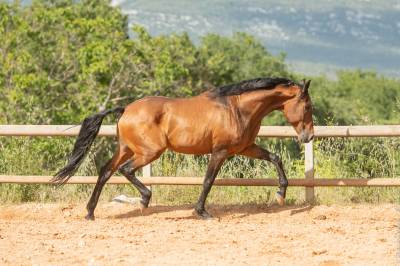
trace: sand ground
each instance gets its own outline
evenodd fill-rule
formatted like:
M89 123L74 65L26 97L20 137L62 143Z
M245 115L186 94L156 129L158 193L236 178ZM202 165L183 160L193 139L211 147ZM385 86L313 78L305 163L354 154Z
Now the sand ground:
M312 206L287 206L283 207L254 205L238 206L208 206L215 219L206 221L197 219L193 214L191 206L152 206L142 215L137 206L112 202L98 204L95 222L84 220L85 204L25 204L0 206L0 265L247 265L399 265L399 249L400 241L399 228L400 208L395 205Z

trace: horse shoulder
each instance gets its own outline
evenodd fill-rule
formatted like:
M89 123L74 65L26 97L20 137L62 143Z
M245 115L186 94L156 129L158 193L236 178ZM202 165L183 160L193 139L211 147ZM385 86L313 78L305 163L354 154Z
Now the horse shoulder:
M229 112L226 112L220 127L215 131L214 142L215 146L221 145L228 147L234 152L243 148L248 146L253 143L256 137L260 127L260 123L255 123L242 114L239 109L237 109L235 105L230 105Z

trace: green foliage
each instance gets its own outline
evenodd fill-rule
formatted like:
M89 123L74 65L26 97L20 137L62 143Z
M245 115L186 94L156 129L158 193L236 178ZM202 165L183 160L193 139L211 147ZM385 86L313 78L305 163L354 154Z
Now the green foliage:
M151 37L143 27L137 25L132 28L136 36L133 40L128 38L127 20L118 9L110 7L107 1L97 0L79 1L33 1L32 6L22 7L18 5L0 4L0 38L5 41L0 44L0 49L3 55L0 59L0 84L1 110L8 109L0 117L1 123L32 123L36 124L49 123L76 123L88 114L117 104L122 105L146 95L189 96L196 94L215 85L219 85L257 76L276 75L287 75L282 57L273 57L253 37L239 33L229 38L212 35L206 36L198 48L192 43L187 34ZM244 57L238 57L237 54L248 54Z
M400 122L399 117L399 106L397 102L400 97L400 81L382 76L380 76L374 72L357 70L353 71L340 71L338 74L338 80L334 82L322 78L314 79L311 92L315 107L315 115L317 124L330 124L347 125L356 124L360 125L365 124L397 124Z
M12 6L2 3L0 10L2 20L0 32L0 38L7 41L0 43L0 49L4 56L0 57L1 87L1 108L9 111L2 112L1 123L62 123L74 121L78 122L83 116L101 107L101 102L107 96L107 89L122 64L124 51L122 48L127 37L126 32L126 19L119 11L108 6L106 1L83 1L79 3L72 1L34 1L31 6L23 8L16 4ZM93 97L97 97L97 101L93 101Z

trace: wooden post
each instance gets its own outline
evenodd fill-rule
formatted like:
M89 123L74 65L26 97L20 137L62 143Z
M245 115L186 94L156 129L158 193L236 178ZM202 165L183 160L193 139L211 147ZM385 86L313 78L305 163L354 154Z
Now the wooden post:
M150 178L152 175L151 163L150 163L146 165L142 168L142 176L145 178ZM152 186L150 185L146 187L151 191L152 191ZM150 201L150 204L153 200L153 195Z
M305 179L312 180L314 179L314 162L313 145L313 141L309 141L311 142L305 144ZM311 187L306 187L305 190L305 200L310 203L314 202L314 188L313 186Z
M142 169L142 176L148 178L146 177L150 177L152 176L151 169L151 164L147 164L149 165L145 165Z

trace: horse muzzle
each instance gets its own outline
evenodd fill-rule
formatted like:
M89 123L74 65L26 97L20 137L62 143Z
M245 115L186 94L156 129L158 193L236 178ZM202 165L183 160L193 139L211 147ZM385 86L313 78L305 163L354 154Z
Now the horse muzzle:
M310 134L309 132L303 131L298 135L298 141L301 143L309 143L312 139L313 141L314 135L313 133Z

